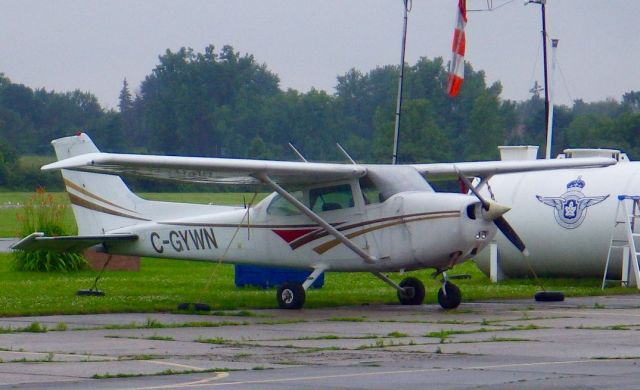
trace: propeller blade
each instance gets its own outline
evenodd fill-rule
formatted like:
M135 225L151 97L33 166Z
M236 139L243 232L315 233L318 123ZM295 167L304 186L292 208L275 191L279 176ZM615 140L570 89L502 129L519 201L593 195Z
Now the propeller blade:
M505 236L524 256L528 256L529 252L525 245L517 234L511 226L502 215L494 220L494 222L498 228Z

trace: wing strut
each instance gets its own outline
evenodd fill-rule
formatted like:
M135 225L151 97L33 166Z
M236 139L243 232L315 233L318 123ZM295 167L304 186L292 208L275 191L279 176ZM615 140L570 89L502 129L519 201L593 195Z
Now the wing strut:
M319 225L359 256L367 263L371 264L376 262L378 260L367 253L343 234L336 229L284 189L276 183L267 175L263 173L259 173L256 177L270 187L293 205L299 210Z

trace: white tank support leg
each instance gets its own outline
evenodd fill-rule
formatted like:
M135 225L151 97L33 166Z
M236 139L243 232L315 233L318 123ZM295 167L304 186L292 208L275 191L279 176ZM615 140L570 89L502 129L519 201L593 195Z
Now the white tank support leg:
M622 268L621 285L624 287L630 287L629 281L630 273L630 253L629 246L624 246L622 252Z
M491 282L495 283L505 279L506 278L499 266L499 261L498 246L496 241L492 241L489 246L490 254L490 278Z

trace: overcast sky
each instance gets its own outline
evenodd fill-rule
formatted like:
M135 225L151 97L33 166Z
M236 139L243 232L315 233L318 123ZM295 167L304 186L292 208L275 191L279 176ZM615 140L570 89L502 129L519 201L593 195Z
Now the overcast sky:
M249 53L279 76L281 88L293 88L305 93L312 87L333 93L337 77L352 68L366 72L380 65L399 64L403 9L402 0L230 0L173 1L153 0L42 0L0 0L0 71L14 82L60 92L78 89L95 94L103 106L116 109L122 81L126 76L133 92L158 63L158 58L167 48L174 51L185 46L201 52L210 43L219 48L228 43L242 54ZM640 21L640 0L547 0L547 27L550 37L561 39L557 54L559 70L556 74L556 101L566 105L579 98L589 101L611 98L620 99L623 93L640 89ZM529 98L534 81L542 82L541 37L541 6L533 4L524 6L524 0L468 0L468 9L486 8L492 2L494 10L490 12L469 12L467 30L467 60L478 70L485 70L488 82L499 81L503 84L503 98L522 100ZM441 56L449 60L457 0L414 0L409 22L406 62L413 64L422 56L430 58Z

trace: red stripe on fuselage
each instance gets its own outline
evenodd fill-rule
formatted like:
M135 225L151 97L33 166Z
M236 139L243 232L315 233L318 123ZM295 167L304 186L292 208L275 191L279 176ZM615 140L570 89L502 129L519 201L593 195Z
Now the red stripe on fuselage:
M273 232L283 239L285 242L290 243L295 240L318 229L314 228L312 229L307 229L285 230L279 230L273 229Z

